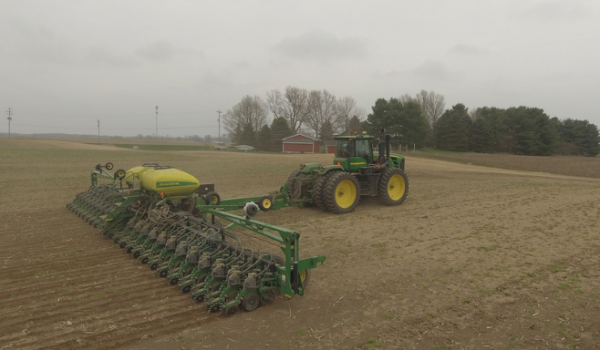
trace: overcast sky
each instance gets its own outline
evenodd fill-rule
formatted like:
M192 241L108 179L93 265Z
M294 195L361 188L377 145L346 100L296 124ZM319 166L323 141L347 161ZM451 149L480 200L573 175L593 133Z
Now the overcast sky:
M226 111L247 95L265 97L268 90L283 90L289 85L306 89L326 89L337 97L351 96L369 113L376 99L413 95L424 89L445 96L447 108L461 102L471 109L484 106L506 108L520 105L542 108L551 117L588 120L600 127L600 0L508 0L504 1L466 0L315 1L251 0L237 1L65 0L0 0L0 107L3 112L0 132L8 132L7 109L13 109L11 133L40 133L97 134L97 119L102 135L153 135L156 127L155 108L158 104L158 134L176 136L218 134L217 110Z

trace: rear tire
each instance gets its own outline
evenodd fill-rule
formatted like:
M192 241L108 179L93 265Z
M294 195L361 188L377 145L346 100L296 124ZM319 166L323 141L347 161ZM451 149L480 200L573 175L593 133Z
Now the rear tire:
M297 179L300 174L300 170L295 170L297 171L292 172L288 178L287 182L288 186L288 196L290 200L296 200L301 198L301 197L300 193L299 195L300 189L296 187Z
M315 186L313 196L314 202L317 206L319 208L323 210L327 210L327 206L325 202L324 190L326 184L332 175L336 173L335 171L331 171L320 177L315 181Z
M399 205L403 203L408 195L409 187L408 179L404 171L398 168L387 168L382 172L378 186L379 196L383 203L388 206Z
M327 209L332 212L338 214L350 213L350 212L354 211L360 200L360 186L357 179L352 175L348 173L339 171L330 177L325 185L324 193L323 194Z

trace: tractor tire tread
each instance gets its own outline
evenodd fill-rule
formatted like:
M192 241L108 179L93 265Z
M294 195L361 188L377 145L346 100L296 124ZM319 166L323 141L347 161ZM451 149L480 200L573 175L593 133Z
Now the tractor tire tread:
M408 179L406 175L402 169L398 168L387 168L382 172L378 186L379 196L382 201L384 205L389 206L400 205L405 201L409 191L409 184ZM405 185L405 189L403 194L399 199L395 200L389 196L388 189L388 185L390 181L395 175L399 175L403 178Z
M349 213L355 210L359 203L360 199L360 185L355 177L351 174L347 172L340 171L335 173L330 177L325 185L324 194L324 201L325 201L327 210L328 210L336 214L342 214ZM348 180L352 181L355 186L356 190L356 196L355 200L349 207L345 208L341 208L336 202L336 190L339 183L344 180Z
M323 210L328 210L325 200L324 192L325 186L329 179L336 172L330 172L318 178L315 182L314 196L313 196L315 204L317 205L317 207Z

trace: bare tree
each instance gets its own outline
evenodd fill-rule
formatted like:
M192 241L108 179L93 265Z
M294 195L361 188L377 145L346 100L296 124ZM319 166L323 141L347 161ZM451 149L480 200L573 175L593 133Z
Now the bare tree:
M281 117L285 118L286 112L286 104L287 104L283 95L279 90L275 89L267 92L267 98L266 103L268 108L273 115L274 119Z
M328 122L332 123L335 113L336 97L326 90L311 90L308 96L308 112L306 120L306 124L314 131L316 138L321 139L322 135L321 128L322 130L323 123Z
M359 130L350 130L350 121L352 117L356 116L360 120L364 119L366 115L365 110L359 107L357 107L356 102L352 97L347 96L337 100L335 104L335 114L333 122L333 133L346 133L352 131L361 131Z
M437 121L442 115L444 113L445 103L445 98L441 95L437 94L433 91L428 92L423 90L416 95L416 102L420 105L423 115L427 120L432 128L434 128Z
M286 119L290 128L294 133L298 133L301 129L307 115L308 107L308 94L307 90L298 88L296 87L288 86L283 94L278 90L272 90L267 93L267 106L275 118L282 117Z
M403 104L410 102L417 102L416 98L409 95L410 94L405 94L401 96L400 95L399 101Z
M259 131L267 122L268 110L267 106L261 98L257 96L252 97L248 95L243 97L241 101L225 113L224 118L224 125L226 130L231 134L238 136L239 131L249 124L255 132Z
M480 110L479 108L476 108L469 110L469 112L468 112L470 117L473 121L479 118L480 114Z

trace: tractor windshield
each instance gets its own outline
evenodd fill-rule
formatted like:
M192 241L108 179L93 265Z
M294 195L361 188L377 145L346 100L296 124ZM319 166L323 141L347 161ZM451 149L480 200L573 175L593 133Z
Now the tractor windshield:
M336 156L345 158L352 157L355 155L355 141L352 139L340 139L336 140Z
M372 151L371 144L370 140L366 139L337 139L336 142L336 156L343 158L355 157L359 157L363 158L370 164L372 160Z
M372 163L372 151L371 144L370 140L366 139L360 139L362 140L357 140L355 141L356 151L355 156L363 158L367 161L367 165L368 164Z

